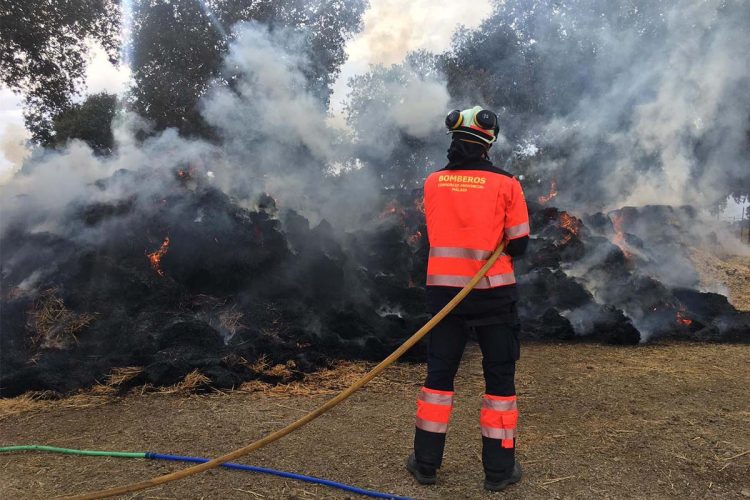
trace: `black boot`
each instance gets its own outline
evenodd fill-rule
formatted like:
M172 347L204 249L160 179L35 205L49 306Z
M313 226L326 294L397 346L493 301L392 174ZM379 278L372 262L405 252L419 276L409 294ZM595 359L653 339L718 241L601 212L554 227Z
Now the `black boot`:
M432 485L436 483L436 469L423 466L418 464L414 452L412 452L407 459L405 464L407 469L421 485Z
M511 475L509 478L501 480L495 480L488 478L485 479L484 484L484 489L491 491L502 491L507 487L520 481L522 474L522 469L519 463L515 462L513 470Z

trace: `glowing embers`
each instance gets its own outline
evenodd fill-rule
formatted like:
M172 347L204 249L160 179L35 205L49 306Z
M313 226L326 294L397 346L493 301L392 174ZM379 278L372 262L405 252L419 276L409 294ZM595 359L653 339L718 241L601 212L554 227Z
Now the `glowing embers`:
M422 232L418 229L414 234L410 235L407 240L409 244L414 246L419 244L420 241L423 236Z
M681 325L688 326L692 325L693 321L686 316L686 310L684 306L680 304L679 309L676 313L676 322Z
M406 213L403 207L397 202L397 201L393 200L386 203L384 210L380 214L380 219L385 219L391 216L398 216L401 220L403 226L403 221L405 217Z
M557 185L556 180L552 179L549 192L547 195L543 195L538 197L538 202L541 204L545 204L557 196Z
M560 212L559 219L559 227L564 230L562 239L554 241L555 246L565 246L574 236L578 236L583 225L580 219L578 219L567 212Z
M169 236L166 236L163 241L159 249L153 252L149 253L147 251L146 255L149 260L150 264L152 268L158 275L162 277L164 276L164 272L161 267L161 260L168 251L170 242Z
M424 197L422 196L416 199L414 203L415 208L422 214L424 215L425 213Z
M424 206L423 198L420 197L413 202L413 206L416 210L411 209L408 203L403 205L396 200L392 200L386 203L384 208L379 215L380 221L391 220L397 220L399 225L404 231L406 240L412 247L419 247L424 234L423 228Z

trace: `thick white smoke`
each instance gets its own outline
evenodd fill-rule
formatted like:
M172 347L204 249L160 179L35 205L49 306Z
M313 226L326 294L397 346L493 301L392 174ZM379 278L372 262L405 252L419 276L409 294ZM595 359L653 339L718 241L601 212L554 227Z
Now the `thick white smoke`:
M8 180L13 174L19 170L23 162L30 153L25 144L29 137L29 133L21 126L17 124L8 124L0 138L0 168L0 183Z
M750 127L750 57L750 39L747 35L750 11L742 2L709 0L676 2L650 27L635 23L625 27L608 25L602 20L590 19L582 4L556 19L559 29L581 34L595 41L594 67L590 73L589 90L568 115L554 117L545 124L540 135L545 146L567 148L573 154L564 174L586 179L592 176L603 179L599 186L606 190L586 196L579 192L569 203L584 206L594 200L605 209L628 205L660 204L708 206L728 196L728 179L750 175L747 158L747 131ZM540 53L554 52L552 47L539 46ZM650 29L658 31L654 37L647 36ZM566 193L561 190L559 199L566 200ZM569 71L577 71L572 63Z
M209 181L248 206L252 206L261 193L272 194L282 207L300 210L314 222L323 218L345 227L357 224L361 216L379 202L381 184L365 170L350 175L360 167L351 131L330 128L326 109L308 89L305 71L309 64L304 55L305 34L279 29L272 31L259 23L244 23L234 27L235 38L225 59L223 80L216 82L203 99L201 113L217 132L219 143L182 138L171 128L142 141L137 139L140 131L148 131L149 123L134 115L121 112L113 125L116 145L114 155L97 157L83 142L73 141L57 151L39 151L25 163L22 172L0 187L3 217L2 230L15 223L55 232L65 225L67 215L64 209L74 202L110 201L128 197L129 192L156 196L167 189L176 169L195 169L201 176L211 172ZM373 130L424 136L438 129L449 98L444 81L420 78L411 72L405 81L393 83L383 90L392 104L374 114ZM104 189L93 184L121 169L136 171L144 168L152 170L151 182L146 185L120 180ZM369 151L385 156L392 146L392 139L376 143L368 142Z

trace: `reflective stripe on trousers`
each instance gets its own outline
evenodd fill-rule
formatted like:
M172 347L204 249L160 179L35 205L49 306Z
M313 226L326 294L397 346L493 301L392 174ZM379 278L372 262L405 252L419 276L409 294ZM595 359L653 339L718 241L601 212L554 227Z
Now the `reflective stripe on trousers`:
M501 446L504 448L513 448L516 435L518 413L516 396L496 396L485 394L483 397L483 402L480 414L480 422L482 434L485 437L501 440Z
M416 427L425 431L436 433L446 433L453 405L453 392L449 391L440 391L423 387L420 391L417 401L416 422Z

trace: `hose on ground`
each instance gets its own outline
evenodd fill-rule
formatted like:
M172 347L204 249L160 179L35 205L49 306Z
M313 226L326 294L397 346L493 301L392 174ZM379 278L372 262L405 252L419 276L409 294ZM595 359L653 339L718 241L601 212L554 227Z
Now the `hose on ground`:
M200 463L207 463L209 459L197 457L154 453L150 452L129 452L86 450L39 445L27 445L25 446L12 446L0 447L0 453L8 453L32 451L36 451L83 456L128 458L135 458ZM321 478L261 467L227 462L220 466L230 469L260 473L322 485L373 498L377 498L401 500L411 500L406 497L361 488Z
M390 355L352 385L319 407L283 428L272 433L243 447L201 464L195 465L182 470L151 478L147 480L118 487L83 494L67 498L71 500L92 500L120 495L150 488L169 482L182 479L219 466L224 463L240 458L266 445L275 441L314 420L349 397L397 360L427 334L457 306L485 275L494 264L502 253L505 247L505 242L501 242L497 248L482 267L451 301L447 304L413 335L400 346Z

